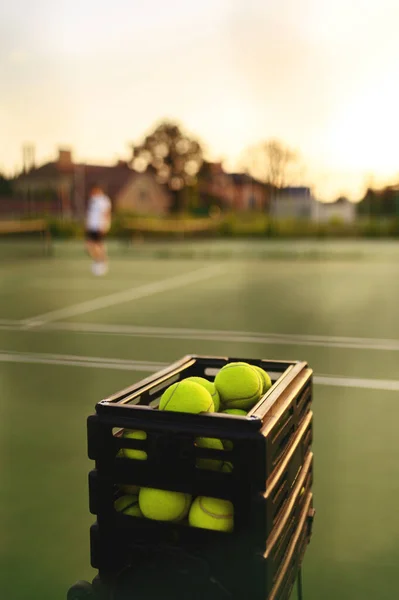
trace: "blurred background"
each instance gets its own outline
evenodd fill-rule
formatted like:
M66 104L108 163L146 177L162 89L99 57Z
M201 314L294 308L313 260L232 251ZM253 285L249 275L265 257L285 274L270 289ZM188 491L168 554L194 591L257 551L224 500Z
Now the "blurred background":
M91 466L86 455L86 421L96 402L188 353L271 359L306 360L315 371L315 504L318 512L314 535L304 566L305 600L394 598L399 551L399 522L396 505L399 476L396 419L398 415L399 285L398 39L399 5L393 0L314 1L208 0L195 4L181 0L103 3L91 0L15 0L0 7L0 443L2 449L0 499L0 587L8 600L52 600L63 597L74 580L95 576L90 566L87 474ZM106 241L111 268L106 276L93 278L84 246L85 220L91 188L99 183L112 202L112 225Z
M1 8L1 95L0 122L3 142L0 149L1 216L45 214L56 220L75 220L81 216L93 178L101 178L112 196L115 212L159 216L173 211L208 214L215 204L224 212L256 211L279 221L290 220L297 235L303 229L297 221L306 220L314 233L341 225L342 233L366 235L371 227L363 222L372 216L388 236L396 228L379 222L398 218L398 169L396 157L398 87L394 74L398 56L396 33L398 9L393 1L355 0L349 8L343 0L325 8L313 0L284 1L277 7L268 7L256 0L204 1L195 8L176 0L165 6L154 0L139 8L124 0L105 6L88 0L84 3L40 0L33 5L21 0Z

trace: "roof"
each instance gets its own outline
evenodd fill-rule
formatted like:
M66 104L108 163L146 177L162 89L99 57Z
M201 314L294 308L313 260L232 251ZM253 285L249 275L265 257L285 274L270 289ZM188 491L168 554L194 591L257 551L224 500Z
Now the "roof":
M98 184L104 187L104 191L112 198L122 189L134 174L134 171L128 167L127 163L121 163L114 166L82 165L84 169L84 177L86 190L89 190L93 185Z
M44 164L39 167L35 167L28 171L29 172L24 172L15 179L19 180L28 179L50 178L57 177L60 173L57 162L50 162Z
M297 196L310 195L311 191L309 187L303 186L298 186L296 187L286 187L281 189L281 193L288 194L291 196Z
M57 161L53 161L32 169L26 173L22 173L16 180L28 182L32 180L42 180L49 179L53 180L66 175L73 177L80 176L85 188L87 194L91 187L97 184L103 186L106 193L112 197L118 193L131 177L134 172L130 168L126 162L120 161L115 165L108 166L84 164L77 164L73 163L69 166L61 166Z
M266 184L262 182L250 175L246 173L229 173L228 176L232 178L232 180L236 185L255 184L263 186L266 186Z

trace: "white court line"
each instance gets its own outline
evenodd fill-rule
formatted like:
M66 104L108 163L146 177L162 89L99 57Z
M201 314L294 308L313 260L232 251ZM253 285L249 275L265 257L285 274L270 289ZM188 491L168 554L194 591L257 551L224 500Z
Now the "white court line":
M354 349L363 349L395 351L399 351L399 340L363 338L347 338L281 334L255 333L222 331L152 327L100 325L90 324L58 323L49 326L49 328L60 329L77 332L113 335L122 335L134 337L142 337L171 339L202 340L225 342L235 342L259 344L269 344L332 347Z
M28 327L33 327L40 326L48 322L80 315L135 300L148 297L155 294L178 288L194 283L205 280L218 275L225 270L221 265L198 269L191 272L125 290L67 307L49 312L23 320L21 323Z
M117 325L82 323L44 323L40 327L38 324L34 330L51 331L68 331L78 333L137 337L142 338L196 340L212 341L230 343L245 343L269 345L291 345L336 348L394 351L399 351L399 340L392 339L364 338L324 336L245 332L222 330L207 330L176 328ZM32 327L32 325L4 325L0 324L0 330L19 330Z
M146 361L130 360L72 355L32 353L27 353L0 351L0 362L15 363L25 363L51 365L74 366L89 368L121 370L143 372L155 372L168 366L168 363ZM316 374L314 377L314 383L318 385L368 389L384 391L399 391L399 380L393 380L365 379L347 377L332 375Z
M15 326L20 325L21 321L19 320L1 319L0 320L0 325L9 326Z
M314 383L319 385L336 386L341 387L358 388L391 391L399 391L399 381L395 380L384 380L364 379L347 377L343 377L327 375L314 375Z
M0 351L0 362L17 363L25 363L51 365L76 366L83 367L136 371L146 371L153 372L165 368L166 363L119 359L73 355L38 353L26 353L20 352Z

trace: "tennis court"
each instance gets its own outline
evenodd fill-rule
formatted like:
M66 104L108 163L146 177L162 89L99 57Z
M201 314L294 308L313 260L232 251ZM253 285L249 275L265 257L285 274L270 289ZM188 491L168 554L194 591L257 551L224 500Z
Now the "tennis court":
M396 430L399 419L399 245L392 243L280 243L222 241L147 245L130 248L111 246L111 270L105 278L92 278L88 261L78 243L57 244L52 258L39 255L25 261L8 245L7 257L0 265L0 372L2 492L0 496L1 535L0 552L2 598L9 600L53 600L65 597L68 587L78 579L91 579L95 574L89 566L89 528L93 519L88 510L87 474L91 464L86 457L86 419L97 401L188 353L309 361L315 372L315 506L317 510L313 539L304 563L304 599L309 600L342 600L391 599L397 595L396 571L399 558L399 447Z

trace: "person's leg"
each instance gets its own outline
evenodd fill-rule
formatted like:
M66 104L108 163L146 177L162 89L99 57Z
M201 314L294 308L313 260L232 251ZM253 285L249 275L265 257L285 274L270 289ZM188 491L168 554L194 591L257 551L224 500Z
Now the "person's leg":
M105 245L103 239L102 239L100 240L99 240L96 246L96 252L98 259L99 262L107 263L107 255Z
M102 243L98 242L91 242L88 247L89 254L92 259L97 262L104 262L106 258L104 247Z
M91 239L86 239L86 248L87 252L92 259L95 260L96 260L97 253L96 250L96 243Z
M105 275L108 271L108 258L106 248L104 241L104 238L102 238L99 250L101 258L101 265L102 265L100 269L102 275Z
M87 233L87 249L89 254L93 260L92 272L96 275L104 275L108 271L107 256L106 250L104 242L104 237L102 232L96 231L92 231Z
M86 248L89 255L92 259L98 262L102 262L106 260L106 256L102 233L98 231L87 231L86 236Z
M95 231L88 230L86 233L86 249L88 254L93 261L92 266L92 270L93 274L98 275L102 274L103 269L101 259L101 249L99 249L99 233Z

